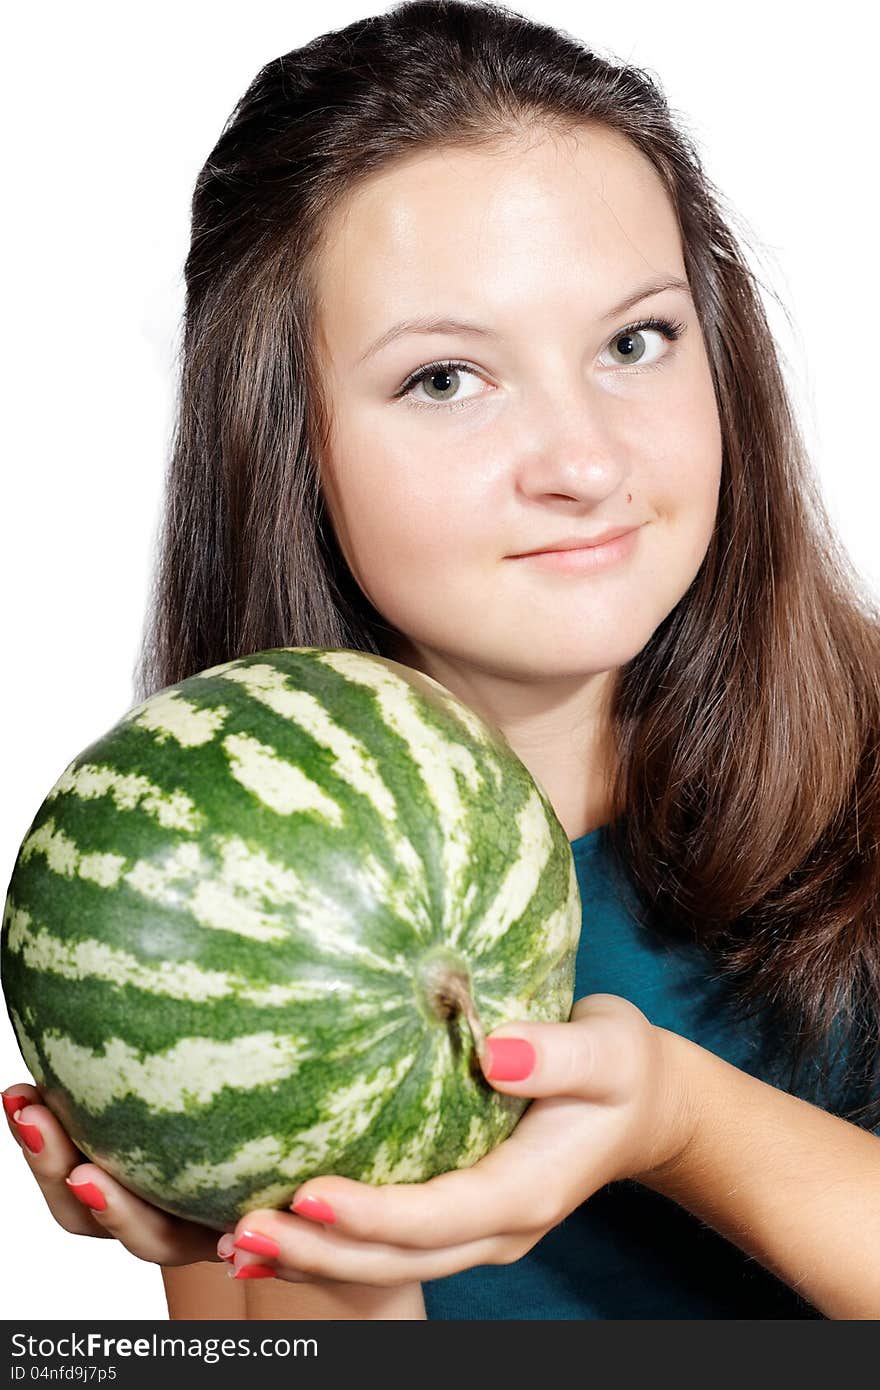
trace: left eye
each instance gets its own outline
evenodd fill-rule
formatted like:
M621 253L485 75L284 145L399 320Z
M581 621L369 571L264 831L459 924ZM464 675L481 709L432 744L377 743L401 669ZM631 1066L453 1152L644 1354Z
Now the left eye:
M619 344L628 344L621 351L624 365L633 365L641 362L645 352L644 347L639 348L639 340L644 341L646 333L654 332L669 341L674 342L679 338L684 330L684 324L654 318L635 324L614 335L609 344L609 349L619 350ZM647 365L654 366L656 358L650 360Z
M459 400L451 399L464 374L475 379L479 375L474 368L461 361L450 360L430 363L418 369L407 378L396 395L408 398L408 403L420 409L444 406L449 410L467 406L477 393L473 392ZM653 317L634 324L615 334L605 351L619 352L619 364L626 368L636 367L634 374L654 368L665 360L667 353L643 362L646 351L644 344L646 334L653 331L670 342L676 341L686 329L683 324ZM415 388L423 383L428 388L438 391L440 398L421 402L415 395Z

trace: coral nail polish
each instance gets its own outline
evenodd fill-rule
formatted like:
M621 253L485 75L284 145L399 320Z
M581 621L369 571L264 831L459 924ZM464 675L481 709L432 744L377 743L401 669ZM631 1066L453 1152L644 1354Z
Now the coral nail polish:
M518 1038L487 1039L490 1058L487 1079L493 1080L516 1081L524 1080L534 1069L536 1057L535 1050L527 1040Z
M319 1198L311 1196L307 1196L297 1200L290 1208L294 1213L308 1218L315 1221L326 1223L334 1223L337 1218L332 1208L326 1202Z
M279 1246L275 1240L255 1232L243 1231L234 1242L235 1248L277 1260L280 1252Z
M23 1141L29 1150L35 1154L39 1154L42 1150L44 1141L38 1126L34 1124L21 1122L13 1117L13 1121L16 1125Z
M83 1204L94 1210L106 1210L107 1202L101 1190L92 1182L73 1183L68 1179L64 1179L70 1190Z
M27 1096L17 1095L8 1095L3 1093L3 1103L6 1114L10 1119L14 1119L16 1113L29 1103Z
M272 1267L260 1264L250 1263L241 1267L234 1273L233 1277L245 1279L252 1278L264 1278L276 1276L276 1270Z

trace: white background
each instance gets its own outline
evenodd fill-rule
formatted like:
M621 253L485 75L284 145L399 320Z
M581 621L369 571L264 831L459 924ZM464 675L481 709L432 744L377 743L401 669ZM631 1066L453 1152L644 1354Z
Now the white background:
M264 63L326 31L383 9L366 3L195 0L119 6L91 3L19 6L8 15L2 62L5 310L3 336L6 440L1 512L4 788L0 818L0 888L5 892L20 842L48 790L71 759L130 709L171 429L172 390L193 182L235 103ZM747 256L791 316L792 328L770 295L765 300L831 513L852 559L875 593L879 593L876 321L878 307L872 167L877 143L875 48L866 41L867 6L838 2L832 10L743 0L723 19L703 3L601 5L535 0L515 9L566 29L601 53L651 70L696 141L706 168L748 237ZM73 1237L54 1222L14 1140L0 1133L4 1251L4 1311L6 1319L166 1318L159 1268L136 1260L119 1243ZM0 1087L29 1079L4 1011L0 1026Z

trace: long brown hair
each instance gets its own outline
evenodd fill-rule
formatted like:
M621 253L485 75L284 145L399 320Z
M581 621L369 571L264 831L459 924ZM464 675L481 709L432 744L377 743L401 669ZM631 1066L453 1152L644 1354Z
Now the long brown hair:
M236 106L197 178L193 199L179 393L154 586L135 679L136 700L211 666L274 645L343 647L386 655L396 635L355 583L340 553L323 505L320 468L331 416L315 354L316 262L328 214L359 184L400 158L446 146L499 149L540 130L600 125L626 135L656 168L678 217L687 271L713 375L724 443L716 529L697 577L642 650L616 673L611 722L617 760L607 844L634 890L634 911L659 936L699 942L733 983L742 1019L763 1011L787 1033L777 1053L792 1053L791 1088L805 1059L821 1044L828 1076L842 1045L864 1083L846 1117L874 1125L880 1047L880 612L833 532L792 409L756 281L691 140L676 125L661 90L644 70L606 61L571 36L495 4L413 0L324 35L264 65Z

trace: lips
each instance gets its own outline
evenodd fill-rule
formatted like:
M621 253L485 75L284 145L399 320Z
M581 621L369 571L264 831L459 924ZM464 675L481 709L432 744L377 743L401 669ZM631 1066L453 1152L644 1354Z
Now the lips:
M512 558L520 558L525 555L549 553L570 550L595 548L621 537L638 528L634 526L623 526L610 528L591 537L583 536L568 536L548 543L547 545L512 556Z

